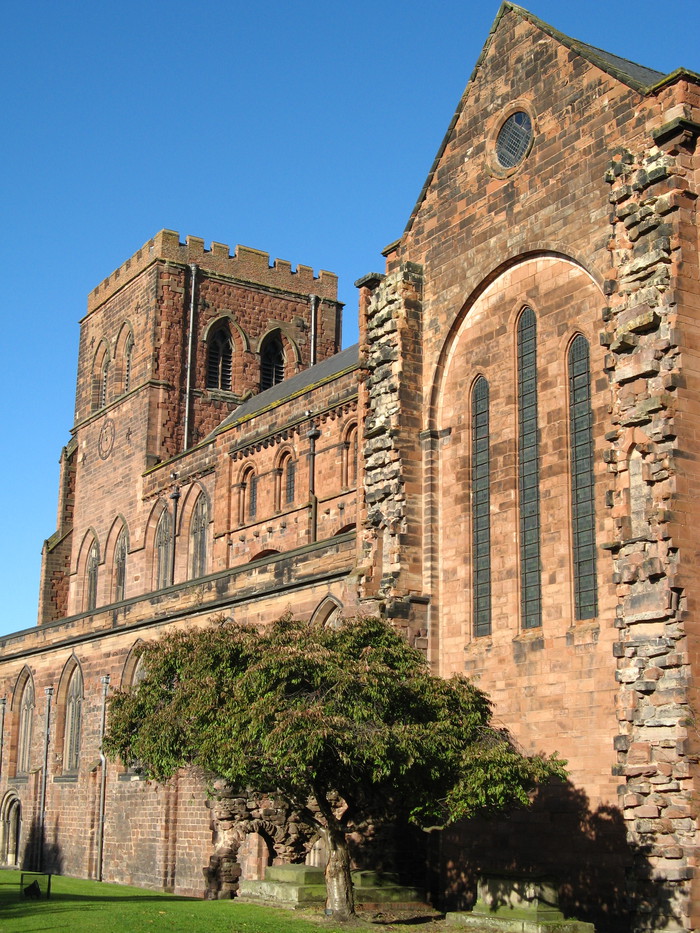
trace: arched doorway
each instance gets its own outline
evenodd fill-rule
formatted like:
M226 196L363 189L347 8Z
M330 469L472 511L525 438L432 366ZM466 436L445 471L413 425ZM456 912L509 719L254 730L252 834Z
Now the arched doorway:
M19 856L22 820L21 813L21 803L18 797L13 793L9 793L5 798L2 805L1 818L0 858L5 866L17 866L19 862Z

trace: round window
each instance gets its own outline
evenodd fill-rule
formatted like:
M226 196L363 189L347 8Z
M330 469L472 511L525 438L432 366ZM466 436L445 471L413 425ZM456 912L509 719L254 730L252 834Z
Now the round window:
M507 118L501 127L496 140L496 155L499 165L506 169L514 168L521 162L527 153L532 140L533 135L531 118L525 111L516 111Z

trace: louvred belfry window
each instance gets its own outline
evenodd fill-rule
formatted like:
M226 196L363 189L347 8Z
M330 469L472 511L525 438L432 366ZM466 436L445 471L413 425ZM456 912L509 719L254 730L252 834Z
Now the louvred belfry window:
M279 334L272 334L266 338L261 349L261 372L260 387L261 391L269 388L284 380L284 352Z
M210 388L231 391L232 387L232 371L233 349L232 338L226 326L220 326L213 333L209 339L208 346L206 387Z

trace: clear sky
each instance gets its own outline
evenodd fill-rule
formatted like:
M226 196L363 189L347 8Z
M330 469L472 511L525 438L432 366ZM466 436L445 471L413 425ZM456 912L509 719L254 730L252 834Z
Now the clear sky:
M363 0L248 3L216 0L201 3L149 0L10 2L3 3L0 61L3 118L0 149L2 338L0 374L3 404L0 563L0 634L35 625L42 541L55 530L59 454L72 426L78 330L88 292L162 227L220 242L257 247L276 257L340 274L340 298L346 302L344 346L357 339L355 279L382 268L381 249L400 235L499 7L495 0L445 0L431 5L417 0ZM700 72L700 2L640 0L622 6L605 1L530 0L530 11L568 35L665 72L683 66Z

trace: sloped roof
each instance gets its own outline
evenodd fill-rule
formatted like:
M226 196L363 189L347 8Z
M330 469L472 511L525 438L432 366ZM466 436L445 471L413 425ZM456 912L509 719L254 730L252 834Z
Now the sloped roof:
M210 437L228 427L247 420L256 415L276 407L286 401L303 394L313 388L357 367L359 356L359 345L355 344L317 364L265 390L245 401L229 414Z
M406 225L404 233L410 230L458 120L465 106L472 83L488 51L501 19L508 11L513 11L559 42L638 92L644 93L668 76L664 73L640 65L567 36L516 4L505 0L500 7L456 110L446 132L415 205Z

